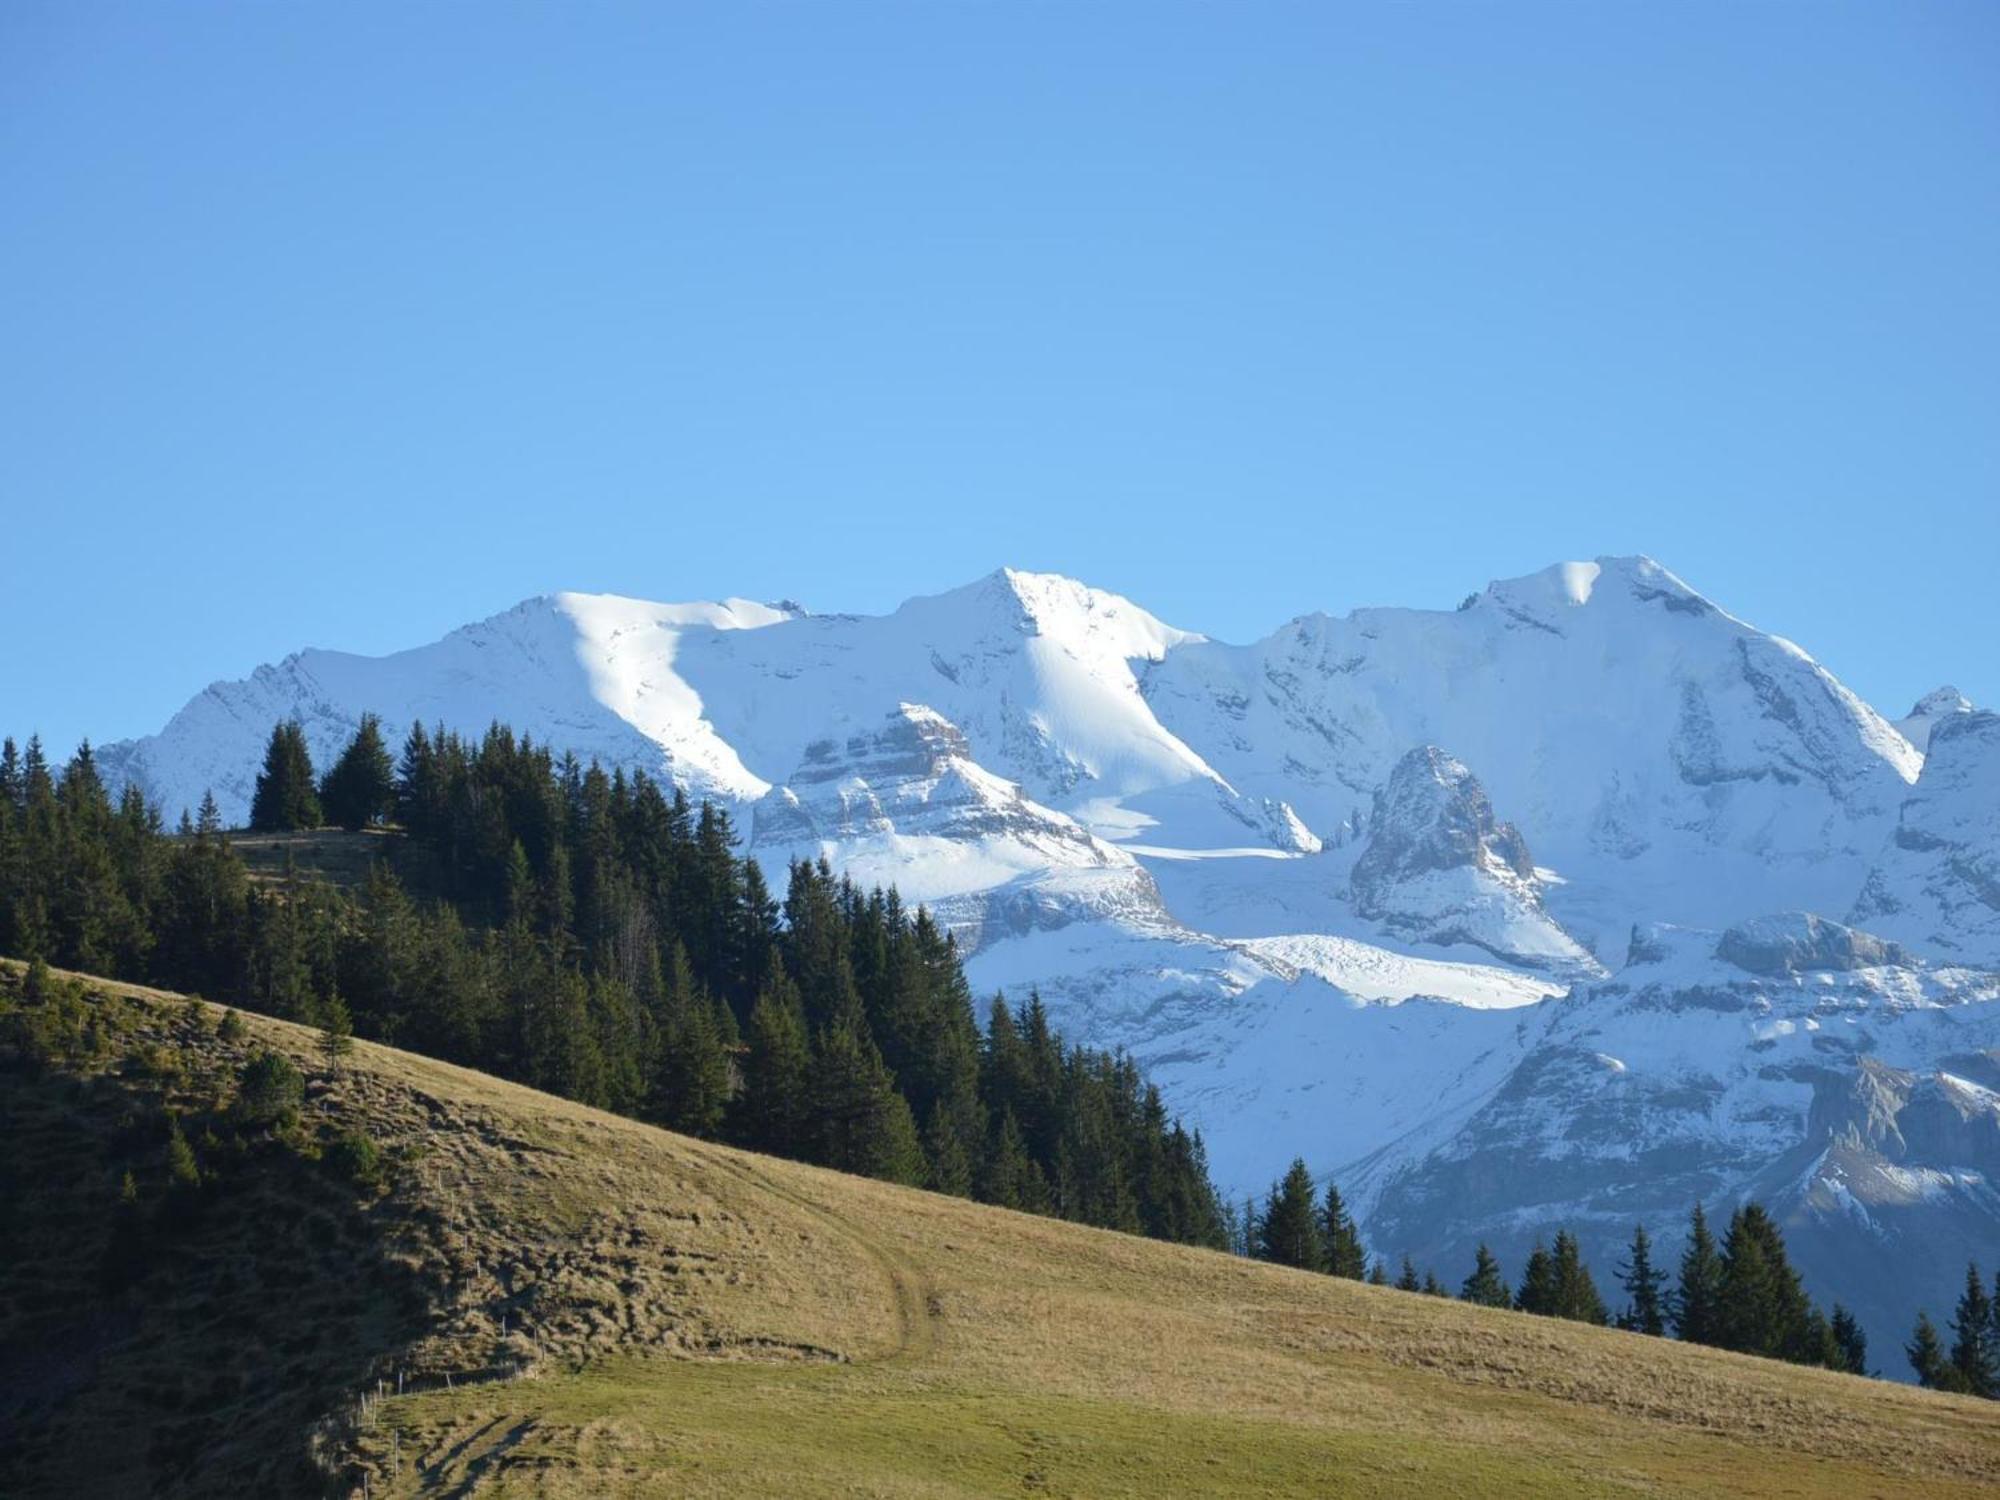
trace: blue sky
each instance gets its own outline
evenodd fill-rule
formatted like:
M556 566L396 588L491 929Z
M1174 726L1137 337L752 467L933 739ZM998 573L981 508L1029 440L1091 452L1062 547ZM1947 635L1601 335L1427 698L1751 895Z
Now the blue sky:
M151 730L203 684L307 644L386 651L556 587L680 599L733 593L871 612L1009 564L1076 573L1187 627L1245 640L1308 608L1452 603L1489 579L1596 553L1648 551L1735 612L1795 639L1890 712L1942 680L2000 701L2000 7L1992 4L1299 4L129 5L11 0L0 29L0 719L63 745Z

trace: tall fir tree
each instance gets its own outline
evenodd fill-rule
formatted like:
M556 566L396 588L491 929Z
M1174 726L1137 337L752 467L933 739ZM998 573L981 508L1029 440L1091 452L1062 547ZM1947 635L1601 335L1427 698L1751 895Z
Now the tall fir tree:
M295 719L276 724L267 747L263 767L256 780L250 816L250 828L259 831L292 831L315 828L322 823L322 810L315 784L313 768L301 724Z
M1666 1330L1665 1273L1653 1265L1650 1239L1643 1224L1636 1225L1628 1256L1619 1268L1620 1283L1627 1295L1627 1304L1619 1319L1620 1328L1653 1336L1663 1336Z
M1512 1298L1497 1259L1487 1244L1481 1242L1476 1248L1474 1269L1462 1285L1460 1298L1467 1302L1488 1307L1505 1308L1511 1306Z
M360 718L356 733L321 782L319 794L324 819L352 832L382 822L394 813L396 803L394 766L382 737L379 717L365 712Z
M1958 1386L1958 1373L1947 1356L1943 1342L1927 1312L1920 1311L1915 1325L1910 1343L1905 1346L1905 1354L1920 1385L1933 1389L1956 1390Z
M1849 1310L1835 1302L1829 1322L1830 1330L1840 1355L1839 1368L1856 1375L1868 1376L1866 1336L1858 1321Z
M1302 1158L1295 1159L1283 1178L1273 1185L1259 1224L1259 1257L1274 1263L1309 1270L1323 1270L1325 1255L1315 1209L1312 1177Z
M1367 1258L1356 1226L1335 1184L1329 1181L1320 1218L1327 1270L1333 1275L1358 1281L1366 1278Z
M1681 1257L1678 1280L1670 1310L1675 1336L1683 1341L1700 1344L1717 1344L1721 1333L1722 1270L1720 1257L1702 1205L1698 1201L1691 1211L1687 1243Z
M2000 1342L1995 1335L1995 1307L1982 1282L1977 1263L1968 1265L1964 1289L1957 1303L1951 1323L1953 1338L1949 1355L1957 1389L1974 1396L1990 1399L2000 1395Z

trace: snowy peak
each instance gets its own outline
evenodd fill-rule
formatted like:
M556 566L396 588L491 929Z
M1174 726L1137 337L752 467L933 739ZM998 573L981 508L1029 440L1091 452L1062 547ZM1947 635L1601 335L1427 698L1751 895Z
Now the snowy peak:
M1947 685L1932 691L1917 701L1907 716L1895 722L1895 726L1918 751L1927 751L1933 729L1941 720L1973 712L1975 705L1954 687Z
M1375 799L1368 839L1349 877L1356 912L1411 940L1447 946L1466 943L1508 961L1533 967L1601 973L1591 956L1552 919L1542 904L1540 880L1524 839L1512 825L1498 822L1484 788L1465 765L1436 746L1414 748L1399 761Z
M1902 806L1893 838L1868 876L1853 907L1853 916L1940 961L2000 967L2000 714L1971 710L1942 715L1931 725L1924 771Z

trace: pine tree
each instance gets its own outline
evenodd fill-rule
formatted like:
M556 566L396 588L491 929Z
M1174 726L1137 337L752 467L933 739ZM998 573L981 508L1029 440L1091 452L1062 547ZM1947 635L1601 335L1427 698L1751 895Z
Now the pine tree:
M1385 1287L1390 1283L1385 1262L1378 1257L1374 1262L1367 1278L1369 1284Z
M1326 1259L1326 1268L1332 1275L1359 1281L1366 1277L1367 1259L1356 1225L1346 1208L1336 1185L1329 1181L1320 1218L1320 1225Z
M1840 1353L1840 1362L1837 1367L1857 1375L1867 1375L1867 1342L1865 1333L1853 1315L1841 1304L1835 1303L1829 1323L1830 1330Z
M274 729L266 751L263 769L256 779L249 826L258 831L291 831L319 827L323 816L315 786L313 770L302 727L296 719L279 723Z
M1965 1285L1951 1323L1953 1339L1949 1357L1957 1388L1968 1394L1987 1399L2000 1395L2000 1347L1996 1347L1994 1328L1994 1304L1986 1292L1976 1263L1968 1265Z
M1581 1260L1579 1241L1567 1230L1556 1233L1552 1255L1555 1272L1556 1302L1555 1315L1567 1319L1602 1325L1608 1321L1607 1310L1588 1269Z
M715 1135L729 1101L729 1067L710 998L698 989L681 946L676 942L670 956L661 1011L657 1019L659 1054L649 1094L652 1116L671 1129L706 1137Z
M1406 1252L1402 1259L1401 1270L1394 1284L1399 1291L1416 1292L1421 1289L1421 1283L1413 1259Z
M800 1156L808 1151L807 1095L810 1066L809 1051L797 994L775 953L750 1017L744 1067L744 1086L737 1102L736 1137L749 1147L779 1155Z
M1663 1336L1666 1327L1664 1287L1667 1276L1652 1264L1650 1239L1642 1223L1635 1227L1628 1258L1619 1266L1620 1282L1629 1300L1618 1322L1621 1328L1653 1336Z
M326 819L348 830L358 830L383 821L395 810L395 771L382 737L380 719L372 713L363 713L354 736L321 783L319 796Z
M1733 1214L1722 1245L1717 1343L1741 1352L1808 1363L1816 1362L1823 1351L1814 1347L1809 1324L1811 1309L1796 1272L1790 1265L1778 1226L1760 1204L1745 1203Z
M1474 1269L1462 1285L1460 1299L1478 1305L1503 1308L1511 1306L1513 1300L1496 1258L1486 1243L1482 1242L1476 1248Z
M926 1169L920 1142L907 1102L896 1090L857 1005L831 1020L818 1034L811 1079L817 1160L839 1170L912 1185L922 1184Z
M1517 1310L1545 1316L1554 1316L1559 1303L1555 1263L1546 1246L1537 1240L1528 1258L1520 1285L1515 1295L1514 1305Z
M339 1061L353 1049L353 1023L350 1009L336 990L320 999L315 1007L318 1030L317 1040L326 1073L330 1078L337 1074Z
M1920 1312L1909 1344L1905 1346L1906 1356L1921 1385L1928 1388L1950 1390L1958 1388L1958 1372L1946 1356L1942 1340L1926 1312Z
M1325 1255L1316 1218L1312 1177L1303 1159L1295 1159L1282 1180L1273 1186L1260 1221L1259 1257L1282 1265L1311 1270L1324 1269Z
M973 1184L972 1164L956 1125L942 1101L933 1105L923 1141L927 1167L925 1185L934 1191L960 1197L970 1197Z
M1672 1302L1671 1314L1676 1336L1683 1341L1701 1344L1716 1344L1721 1337L1721 1261L1702 1206L1698 1201L1691 1212L1688 1240L1681 1259L1678 1283Z

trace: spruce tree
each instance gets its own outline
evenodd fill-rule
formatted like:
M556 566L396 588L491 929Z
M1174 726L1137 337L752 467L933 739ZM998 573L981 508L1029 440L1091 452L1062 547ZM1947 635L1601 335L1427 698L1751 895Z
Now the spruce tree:
M1813 1347L1809 1322L1811 1309L1796 1271L1790 1266L1780 1230L1760 1203L1745 1203L1733 1214L1721 1250L1717 1343L1740 1352L1807 1363L1817 1362L1822 1351Z
M1920 1384L1926 1388L1951 1390L1957 1389L1958 1373L1946 1355L1942 1340L1926 1312L1920 1312L1909 1344L1905 1346L1906 1357Z
M1374 1262L1367 1278L1369 1284L1376 1286L1386 1286L1390 1284L1385 1262L1378 1257Z
M798 1157L808 1151L807 1096L810 1069L809 1052L798 997L775 954L771 955L766 980L751 1011L743 1070L745 1084L737 1102L736 1137L746 1146L775 1154Z
M1503 1308L1511 1306L1512 1298L1496 1257L1485 1243L1481 1242L1476 1248L1474 1269L1462 1285L1460 1299L1478 1305Z
M934 1191L960 1197L970 1197L973 1184L973 1166L958 1129L942 1101L934 1104L925 1130L923 1143L927 1167L925 1185Z
M249 825L256 831L293 831L318 827L323 819L310 757L301 724L295 718L275 725L267 747L263 768L256 780Z
M325 819L352 832L380 822L391 815L395 807L395 775L390 756L382 737L379 717L371 713L362 714L356 733L320 784L320 799Z
M1544 1316L1556 1316L1561 1305L1555 1261L1544 1243L1537 1241L1530 1253L1514 1303L1517 1310Z
M1336 1185L1329 1181L1320 1218L1320 1226L1328 1273L1336 1276L1359 1281L1365 1278L1367 1271L1367 1258L1356 1226L1343 1201Z
M1953 1336L1949 1357L1957 1388L1968 1394L1990 1399L2000 1394L2000 1347L1996 1347L1994 1328L1994 1304L1986 1292L1976 1263L1968 1265L1965 1285L1951 1321Z
M822 1164L844 1171L920 1186L926 1170L918 1134L906 1101L896 1090L857 1005L850 1007L823 1027L815 1042L810 1088L814 1113L816 1156Z
M1565 1229L1556 1235L1552 1254L1555 1270L1556 1294L1556 1315L1567 1319L1602 1325L1608 1321L1607 1310L1587 1266L1581 1261L1579 1241Z
M1324 1269L1325 1257L1315 1210L1312 1177L1302 1158L1296 1158L1282 1180L1273 1186L1259 1224L1259 1257L1282 1265L1311 1270Z
M1692 1209L1687 1243L1681 1258L1678 1282L1672 1301L1671 1313L1675 1334L1680 1340L1701 1344L1716 1344L1720 1337L1722 1264L1702 1206L1698 1201Z
M1628 1258L1619 1266L1620 1280L1629 1300L1619 1320L1620 1327L1652 1336L1662 1336L1666 1329L1664 1288L1666 1276L1652 1264L1650 1239L1642 1223L1635 1227Z
M1418 1292L1422 1287L1413 1259L1406 1252L1402 1260L1401 1269L1395 1283L1396 1289L1407 1292Z
M1865 1333L1853 1315L1841 1304L1835 1302L1829 1324L1833 1338L1840 1352L1839 1368L1856 1375L1867 1375L1867 1342Z

